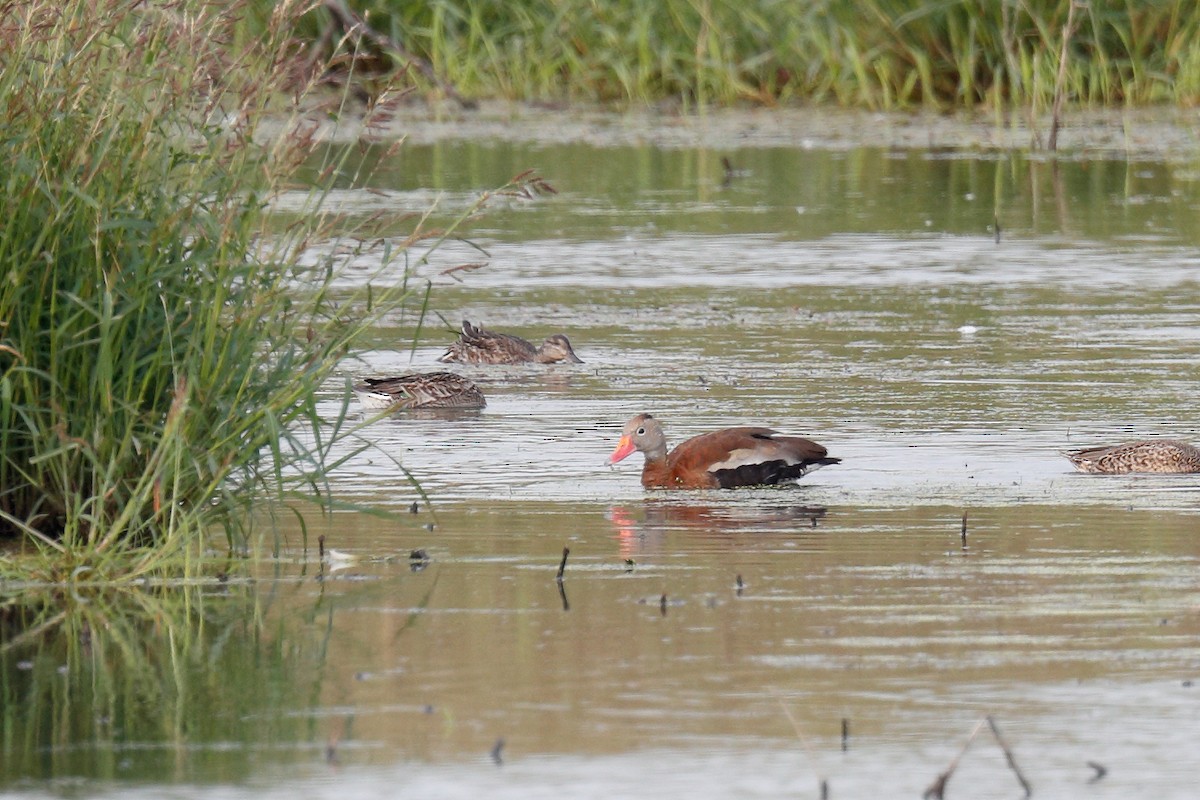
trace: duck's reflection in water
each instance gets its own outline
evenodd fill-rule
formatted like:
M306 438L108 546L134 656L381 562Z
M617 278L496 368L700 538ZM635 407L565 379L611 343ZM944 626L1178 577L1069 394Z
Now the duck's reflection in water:
M639 505L629 504L609 507L607 516L614 526L620 554L624 558L664 551L669 535L673 533L701 534L723 540L758 534L788 534L809 537L828 511L820 506L771 502L740 503L735 501L719 504L697 500L688 501L674 498L648 498Z

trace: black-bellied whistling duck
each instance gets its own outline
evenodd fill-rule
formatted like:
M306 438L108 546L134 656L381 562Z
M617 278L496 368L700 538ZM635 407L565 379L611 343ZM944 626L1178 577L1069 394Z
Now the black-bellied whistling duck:
M562 334L555 334L549 337L538 347L526 340L513 335L495 332L463 320L460 337L438 360L445 363L498 364L542 363L547 364L565 360L574 363L583 363L575 354L567 337Z
M640 449L645 457L641 483L647 488L683 489L720 488L776 484L794 481L813 469L840 462L840 458L828 457L826 448L805 438L783 435L764 427L735 427L698 435L683 442L668 453L665 435L659 421L649 414L634 416L624 427L620 440L606 463L613 465Z
M364 408L370 410L393 410L450 408L472 409L485 407L486 402L483 394L472 381L450 372L421 373L384 378L367 378L352 387Z
M1079 471L1087 473L1120 474L1137 473L1200 473L1200 448L1177 440L1157 439L1137 441L1114 446L1105 446L1066 452L1066 456Z

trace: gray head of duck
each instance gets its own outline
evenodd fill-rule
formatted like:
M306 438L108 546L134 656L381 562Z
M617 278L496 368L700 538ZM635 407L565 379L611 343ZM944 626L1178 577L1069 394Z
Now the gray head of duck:
M648 413L643 413L632 418L624 426L618 443L606 463L611 466L632 454L635 450L642 451L648 460L664 459L668 453L664 430L658 420Z
M573 363L584 363L576 355L567 337L562 334L554 334L546 339L538 349L537 361L541 363L555 363L563 360Z

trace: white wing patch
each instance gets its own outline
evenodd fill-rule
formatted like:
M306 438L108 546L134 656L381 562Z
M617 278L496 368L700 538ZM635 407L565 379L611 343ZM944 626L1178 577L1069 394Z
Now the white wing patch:
M760 445L754 448L741 448L731 451L726 459L718 463L714 463L708 467L707 472L713 472L724 470L731 470L750 465L756 465L772 461L782 461L789 465L799 463L800 459L789 456L777 446L773 446L768 449Z

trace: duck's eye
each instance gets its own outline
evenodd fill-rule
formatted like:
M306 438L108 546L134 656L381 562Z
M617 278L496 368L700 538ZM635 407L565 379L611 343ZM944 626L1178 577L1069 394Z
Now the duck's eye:
M639 427L636 432L636 435L644 435L645 433L645 428L643 427Z

